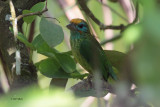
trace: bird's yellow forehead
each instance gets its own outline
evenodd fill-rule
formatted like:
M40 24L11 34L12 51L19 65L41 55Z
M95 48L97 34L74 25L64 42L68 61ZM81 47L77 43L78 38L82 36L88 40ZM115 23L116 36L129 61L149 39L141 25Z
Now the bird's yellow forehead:
M84 20L76 18L77 19L73 19L69 22L71 23L78 24L84 21Z

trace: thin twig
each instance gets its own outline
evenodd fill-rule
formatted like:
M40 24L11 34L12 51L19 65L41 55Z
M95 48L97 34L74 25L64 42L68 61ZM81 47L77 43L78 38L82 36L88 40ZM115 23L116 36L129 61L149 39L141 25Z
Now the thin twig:
M41 15L45 12L48 11L47 4L47 0L46 1L45 8L41 11L31 13L19 15L17 18L17 20L19 20L24 17L36 15Z
M139 4L137 0L136 7L136 15L134 21L131 23L135 24L138 20L139 10Z
M45 9L47 9L47 0L46 1Z
M138 19L138 14L139 8L138 7L138 3L137 1L136 10L136 16L134 21L126 26L125 26L122 24L118 26L109 25L111 26L109 26L105 25L98 20L87 6L85 0L79 0L77 1L80 6L85 13L86 14L98 25L99 25L101 30L111 29L116 30L121 30L122 31L127 27L131 25L136 23ZM103 5L107 6L104 4L103 4Z
M55 19L59 24L60 22L57 18L51 17L43 17L46 18Z
M28 41L31 43L34 37L35 24L35 19L31 24L29 32ZM27 25L28 27L28 24ZM26 31L27 33L27 30Z
M85 2L85 0L79 0L77 1L80 6L85 13L86 14L98 25L99 25L101 30L110 29L119 30L123 30L124 29L124 25L114 26L113 25L107 26L102 23L98 20L87 6Z
M136 15L134 21L123 28L125 29L130 26L134 24L138 21L139 9L139 5L137 1L136 6ZM121 38L122 35L120 34L118 35L113 37L113 38L106 40L102 41L101 44L102 45L103 45L110 42L114 41L120 38ZM122 29L122 31L123 31L123 30Z
M128 22L128 20L124 17L111 7L109 5L102 3L104 2L99 2L99 3L108 8L114 13L125 21Z
M104 45L105 45L105 44L116 40L120 38L121 38L122 35L120 34L118 35L117 35L110 39L107 39L103 41L99 44Z
M118 30L122 30L126 27L122 24L118 26L111 25L107 26L108 25L101 25L100 28L101 30L110 29Z
M46 8L44 10L32 13L24 14L18 16L17 19L18 20L19 20L24 17L36 15L41 15L45 12L49 10Z
M17 18L17 20L19 20L24 17L36 15L41 15L45 12L48 11L47 4L47 0L46 0L46 4L44 9L41 11L31 13L19 15ZM58 19L54 18L51 19L54 19L60 23L60 21ZM46 18L50 18L52 17L44 17Z
M135 18L133 22L127 25L128 26L135 24L138 20L139 10L139 4L137 0L136 5L136 14Z

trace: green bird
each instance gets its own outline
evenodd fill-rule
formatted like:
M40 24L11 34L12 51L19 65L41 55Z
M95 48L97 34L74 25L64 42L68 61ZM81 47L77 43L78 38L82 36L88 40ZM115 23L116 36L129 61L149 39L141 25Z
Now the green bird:
M104 80L107 81L110 75L114 80L117 80L117 77L112 68L112 66L109 60L108 60L106 55L104 51L97 40L95 38L90 32L88 24L83 20L78 18L74 19L73 18L67 26L66 26L70 31L71 35L70 37L70 41L72 53L76 61L85 69L92 75L93 75L96 70L100 72L100 73L103 77Z

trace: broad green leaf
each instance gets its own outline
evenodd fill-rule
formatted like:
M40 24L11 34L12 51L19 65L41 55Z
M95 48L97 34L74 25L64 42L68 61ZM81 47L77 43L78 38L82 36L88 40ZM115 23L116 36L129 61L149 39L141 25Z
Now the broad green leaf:
M45 2L40 2L36 4L30 9L33 13L34 12L42 11L45 5Z
M44 18L42 18L40 22L40 32L42 36L42 37L50 47L54 47L62 42L64 38L64 34L62 28L58 25L54 23L50 22Z
M45 55L49 57L54 57L54 53L57 52L56 50L48 46L48 45L43 39L40 34L37 36L36 37L33 41L32 43L36 49L38 53Z
M18 40L22 42L27 46L34 50L35 49L33 45L32 44L28 42L27 38L20 32L18 32L18 37L17 35Z
M62 52L62 54L66 54L70 56L72 56L72 51L68 51L66 52ZM76 64L78 62L73 58Z
M76 65L74 61L69 55L60 53L54 49L48 46L48 45L43 39L41 36L42 35L38 35L33 41L32 43L36 49L38 53L45 55L49 57L55 58L64 70L65 71L68 73L70 73L74 71L75 71L76 67Z
M23 21L27 23L28 24L33 22L33 21L36 17L36 15L32 15L32 16L23 17ZM23 12L23 14L34 13L32 11L28 10L23 10L22 14Z
M48 58L48 59L43 60L39 63L39 67L38 68L42 74L48 77L52 78L55 77L53 78L59 77L63 77L64 73L63 75L63 72L59 72L60 66L57 61L52 58Z
M23 10L23 12L21 13L26 14L35 12L42 11L43 10L45 3L44 2L40 2L36 4L29 10ZM36 17L36 15L31 15L33 16L28 16L23 18L23 21L27 23L28 24L32 23L35 19Z
M70 73L71 73L76 70L76 65L74 61L69 55L60 53L59 54L55 54L57 60L61 66L63 68L65 72Z
M38 69L39 69L42 74L50 78L73 78L82 79L88 75L89 74L80 74L80 73L76 71L73 73L67 73L62 69L60 65L57 61L57 60L53 58L50 58L43 60L39 62L36 64Z

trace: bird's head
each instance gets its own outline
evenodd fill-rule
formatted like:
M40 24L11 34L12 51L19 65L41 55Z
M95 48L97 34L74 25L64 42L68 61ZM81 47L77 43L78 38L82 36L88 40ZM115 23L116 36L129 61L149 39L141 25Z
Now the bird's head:
M82 19L77 18L73 19L69 22L71 23L66 26L66 27L72 31L78 31L80 33L85 33L89 32L89 29L88 24Z

